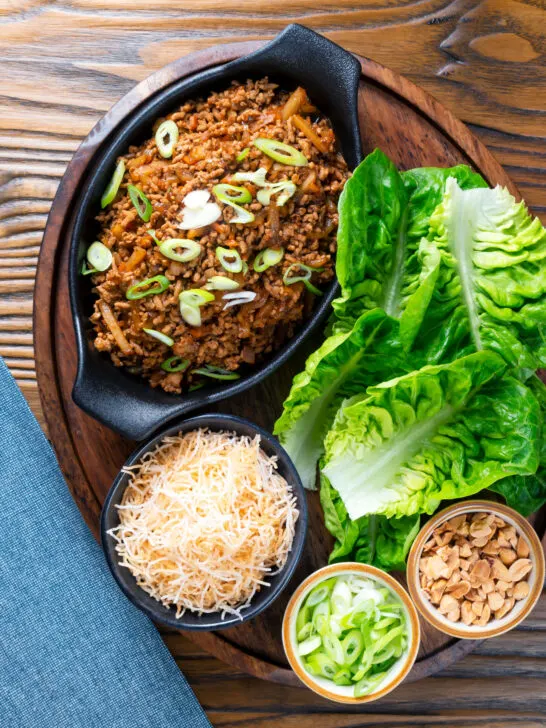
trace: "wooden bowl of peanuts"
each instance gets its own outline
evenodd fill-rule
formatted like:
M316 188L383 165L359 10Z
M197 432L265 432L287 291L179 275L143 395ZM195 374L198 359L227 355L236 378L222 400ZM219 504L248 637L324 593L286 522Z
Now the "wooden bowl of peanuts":
M543 586L545 570L543 550L537 534L529 522L511 508L491 501L473 500L458 503L443 510L430 519L420 531L411 549L408 560L407 579L409 592L420 614L438 630L458 638L477 639L493 637L510 630L526 618L536 604Z

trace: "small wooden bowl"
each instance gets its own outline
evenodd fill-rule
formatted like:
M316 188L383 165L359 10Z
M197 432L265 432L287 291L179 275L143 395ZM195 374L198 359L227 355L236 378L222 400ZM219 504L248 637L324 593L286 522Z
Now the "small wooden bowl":
M314 692L334 702L357 705L374 701L383 697L399 685L409 673L416 659L420 642L420 628L418 614L407 592L393 577L377 568L365 564L348 562L330 565L317 570L301 583L292 596L285 611L282 628L282 635L285 652L291 667L301 681ZM317 584L330 577L355 574L368 577L381 582L397 594L405 608L408 627L408 648L406 654L392 667L389 675L375 692L357 698L352 694L353 686L337 686L332 681L312 675L305 670L303 663L296 650L296 621L300 606L307 595Z
M501 504L485 500L473 500L455 504L443 510L430 519L421 530L413 544L408 558L407 575L408 590L415 605L423 617L439 631L460 639L480 639L498 636L512 629L526 618L538 601L543 587L545 572L544 555L540 541L535 531L528 521L513 509ZM461 515L478 511L495 514L517 529L518 534L524 537L529 547L529 557L533 564L528 581L530 589L529 594L515 605L509 613L500 619L494 619L485 626L466 625L462 622L453 622L447 619L425 596L420 584L419 563L424 545L428 540L435 528L448 519Z

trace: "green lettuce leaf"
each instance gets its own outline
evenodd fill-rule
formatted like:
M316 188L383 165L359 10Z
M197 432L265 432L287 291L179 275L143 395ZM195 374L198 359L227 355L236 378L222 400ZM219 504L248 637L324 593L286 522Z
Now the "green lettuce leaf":
M436 247L441 253L441 267L434 293L427 311L430 320L421 329L421 341L435 327L441 330L452 317L467 326L467 346L479 351L489 349L497 352L526 379L537 367L546 365L546 231L537 218L531 218L523 202L517 203L507 190L502 188L462 190L454 179L447 180L444 198L431 217L428 238L422 241L418 256L431 257L431 247Z
M319 349L308 358L304 370L295 377L282 414L275 424L274 431L294 463L305 487L309 489L315 489L317 463L323 451L323 440L334 419L337 410L344 399L362 391L369 385L412 369L399 342L399 324L379 308L365 313L358 319L352 330L335 334L327 338Z
M432 513L442 500L469 496L510 475L534 474L538 468L541 431L540 407L532 391L515 378L504 375L506 366L502 358L491 352L483 351L441 366L428 366L412 373L367 389L366 393L352 398L343 403L325 440L325 454L321 466L322 475L339 494L352 521L373 514L396 517L424 512Z
M349 517L346 509L339 495L325 478L321 484L320 497L326 526L335 539L335 545L330 557L329 562L352 561L370 564L387 571L403 570L409 550L420 528L420 515L389 519L383 516L365 516L353 522Z

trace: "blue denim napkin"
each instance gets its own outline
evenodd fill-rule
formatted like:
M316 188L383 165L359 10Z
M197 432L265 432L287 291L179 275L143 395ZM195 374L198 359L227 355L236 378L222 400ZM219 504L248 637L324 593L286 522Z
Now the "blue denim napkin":
M55 456L6 366L0 358L0 727L5 728L207 728L211 725L152 623L125 598L109 574L102 552L85 525L61 475Z

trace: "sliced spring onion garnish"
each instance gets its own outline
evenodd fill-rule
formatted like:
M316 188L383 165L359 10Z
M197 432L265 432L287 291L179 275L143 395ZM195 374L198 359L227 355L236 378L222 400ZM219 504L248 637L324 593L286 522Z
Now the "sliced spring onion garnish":
M218 220L221 216L221 209L217 203L213 202L207 202L203 207L197 208L191 208L187 207L182 210L182 220L179 224L179 227L184 230L197 229L210 225Z
M297 189L295 184L288 180L266 186L266 188L258 190L256 197L261 204L265 206L271 203L271 196L279 194L276 200L276 206L281 207L293 196Z
M240 375L235 372L227 370L211 365L207 365L194 370L193 369L192 374L199 374L211 378L221 380L232 380L239 379Z
M126 298L129 300L137 300L152 295L164 292L169 286L170 282L166 276L162 275L158 275L156 276L142 281L130 287L126 293Z
M198 390L204 387L205 386L205 382L201 381L202 382L197 382L193 384L189 387L188 391L191 392Z
M121 160L116 167L112 177L103 194L101 200L101 208L104 208L110 204L115 199L123 178L125 171L125 164L123 160Z
M228 309L233 306L240 305L251 302L255 299L257 294L251 291L238 291L236 292L224 294L222 298L227 302L223 308L223 310Z
M202 321L200 309L198 306L192 306L181 303L179 307L181 315L184 321L191 326L198 327L200 326Z
M144 328L143 331L152 337L156 339L169 347L174 345L174 340L170 337L160 332L153 329Z
M226 204L236 203L245 204L252 200L252 196L249 190L244 187L240 187L228 184L217 184L211 190L218 200Z
M228 221L232 224L247 224L255 220L255 214L243 208L236 204L232 203L225 203L230 206L236 211L237 215Z
M266 249L259 252L254 261L253 266L254 271L258 272L262 272L273 266L278 264L283 259L284 253L284 248L278 249Z
M180 372L185 370L190 365L190 361L179 356L173 356L164 361L161 365L161 369L167 372Z
M283 277L283 281L285 285L292 285L298 282L303 282L307 289L308 290L316 295L322 296L324 294L310 282L311 275L315 272L320 272L323 268L312 268L301 263L294 263L286 270ZM291 275L294 270L300 270L305 271L300 275Z
M261 187L267 186L266 177L267 171L265 167L261 167L254 172L238 172L231 176L236 181L246 181Z
M174 261L181 262L188 262L197 258L200 254L202 249L200 244L196 240L172 238L159 243L159 251L166 257Z
M207 290L201 289L191 289L180 292L179 299L182 304L192 306L202 306L215 300L215 296Z
M157 238L156 231L152 229L148 229L150 230L147 230L147 234L151 236L154 241L157 245L160 245L162 241L161 241Z
M248 155L250 151L250 147L248 147L244 149L237 155L236 160L236 162L239 163L243 161Z
M90 266L96 270L102 272L107 270L112 264L113 257L109 248L99 241L94 241L88 249L86 256Z
M82 263L81 271L81 275L87 276L95 273L99 271L98 270L94 268L88 268L86 259Z
M257 147L262 152L276 161L283 164L293 166L306 166L308 162L307 158L300 151L285 143L277 140L265 138L258 138L253 141L253 145Z
M247 262L243 260L242 263L242 272L245 276L249 269L248 263Z
M175 122L171 120L166 120L160 124L156 132L155 139L160 155L164 158L171 158L175 147L179 137L179 133L178 128Z
M149 222L153 209L152 204L144 193L136 186L129 184L127 188L129 196L141 219L145 222Z
M243 262L238 251L222 247L216 247L216 256L223 268L227 271L233 273L240 273L243 269Z
M239 283L227 277L219 275L221 276L213 276L209 278L205 287L206 290L210 290L231 291L235 290L239 288Z
M187 208L196 210L204 207L210 198L210 193L206 190L195 190L190 192L183 198L182 202Z

